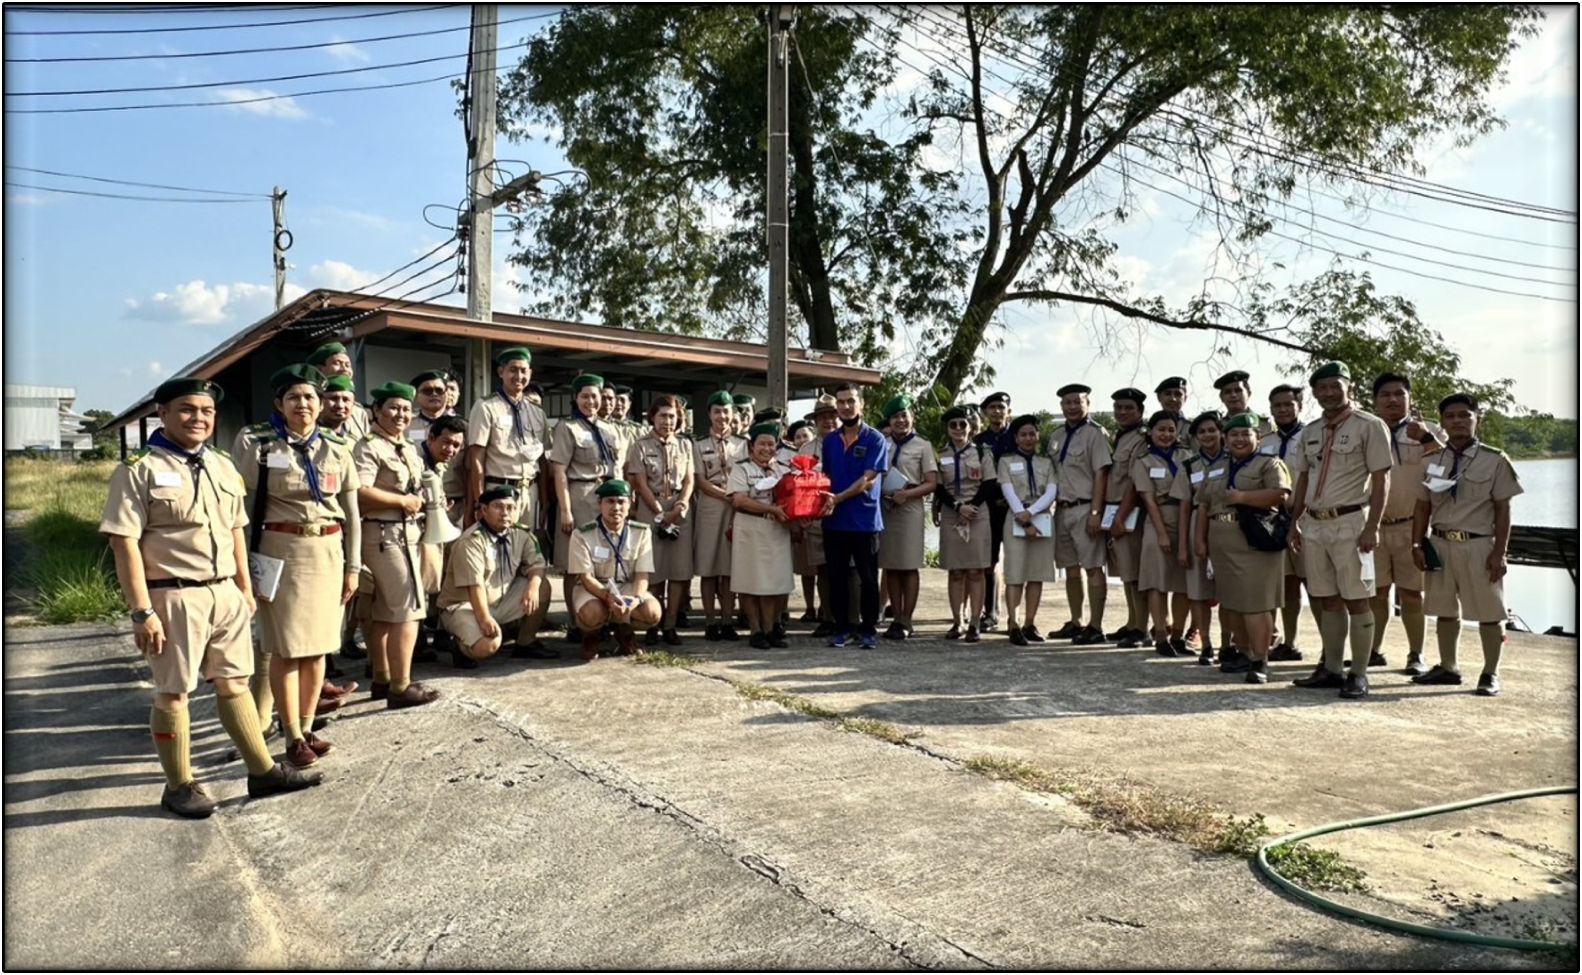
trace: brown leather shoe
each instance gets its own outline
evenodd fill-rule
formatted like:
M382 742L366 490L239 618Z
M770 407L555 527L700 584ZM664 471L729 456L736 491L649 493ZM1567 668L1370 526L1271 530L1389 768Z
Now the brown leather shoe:
M334 750L334 745L311 732L309 732L305 735L304 740L315 755L322 757Z
M600 646L600 638L597 632L584 633L581 638L581 655L585 662L590 662L599 658Z
M287 744L284 754L285 761L298 768L308 767L316 763L318 756L305 739L298 739Z
M635 632L623 627L617 629L615 637L619 655L624 656L632 656L642 654Z
M201 819L209 817L215 810L216 804L200 784L194 781L175 788L165 787L161 801L161 807L184 818Z
M430 689L418 683L412 683L400 694L391 693L386 700L387 709L401 709L419 706L431 703L440 697L440 692L434 689Z
M315 708L315 715L322 715L331 713L339 709L345 702L339 697L321 695Z
M357 690L359 685L355 681L339 686L326 680L321 689L321 699L328 697L340 698L350 694Z

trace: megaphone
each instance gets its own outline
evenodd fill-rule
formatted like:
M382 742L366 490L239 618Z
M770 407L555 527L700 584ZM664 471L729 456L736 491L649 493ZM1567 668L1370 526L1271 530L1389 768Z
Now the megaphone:
M437 472L429 471L424 473L422 480L422 490L425 500L426 524L421 543L427 545L444 545L460 537L461 532L451 520L447 510L442 477Z

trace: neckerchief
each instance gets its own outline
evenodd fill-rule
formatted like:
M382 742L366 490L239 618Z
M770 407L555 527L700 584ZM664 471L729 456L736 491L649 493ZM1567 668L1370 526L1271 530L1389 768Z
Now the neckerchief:
M188 467L193 477L194 489L194 501L189 516L195 511L199 500L200 488L200 481L205 470L203 457L207 444L200 444L196 451L189 452L176 444L163 434L163 430L159 429L153 432L148 441L149 445L165 449L182 458Z
M953 455L954 481L954 497L959 503L962 487L961 456L965 453L965 449L958 449L952 441L949 445ZM972 444L969 440L968 446L982 446Z
M495 392L511 411L513 423L513 437L518 444L525 444L527 439L525 420L525 407L528 403L524 394L518 402L510 399L501 387ZM575 407L573 407L573 414L577 413Z
M1226 455L1226 449L1223 445L1217 455L1211 457L1200 448L1198 452L1200 457L1205 463L1205 467L1209 467L1214 465L1225 459Z
M326 501L321 489L318 473L310 452L319 440L320 429L315 425L311 434L304 439L297 439L289 432L281 415L275 411L269 419L272 429L288 446L297 451L303 463L309 490L316 503L325 505Z
M592 433L598 450L601 466L611 462L612 456L610 451L598 429L597 422L582 413L574 404L572 410L572 418L579 421Z
M604 524L602 517L598 520L599 530L604 539L612 548L616 566L613 581L617 582L628 581L621 578L624 572L624 562L622 558L622 550L627 540L631 522L624 523L618 544L609 534Z
M1398 437L1400 431L1411 423L1413 418L1410 415L1391 428L1391 445L1395 455L1397 466L1403 463L1402 455Z
M485 522L480 521L481 528L493 540L497 553L497 572L514 572L514 568L511 564L510 549L510 539L511 529L509 525L504 532L497 535Z
M1175 448L1162 449L1156 446L1150 445L1148 453L1166 461L1172 478L1176 476L1178 472L1178 468L1175 460Z
M1238 462L1231 458L1229 466L1228 489L1236 489L1236 477L1238 473L1259 456L1255 452L1248 456L1245 460Z
M1036 456L1036 452L1031 454L1024 453L1018 449L1015 453L1026 460L1029 488L1032 499L1036 499L1039 494L1034 466L1034 460Z
M1480 444L1479 440L1474 436L1464 448L1458 449L1451 445L1447 445L1454 456L1452 466L1447 477L1453 482L1449 491L1453 501L1456 497L1458 487L1457 478L1460 463L1464 454Z
M438 467L437 463L433 458L429 448L426 438L420 445L425 470L430 471L437 471Z
M1304 429L1304 424L1299 421L1294 424L1289 433L1277 429L1276 434L1280 439L1279 456L1281 460L1285 459L1287 454L1289 442L1293 438Z
M1067 453L1078 430L1086 425L1089 420L1085 417L1078 421L1067 423L1065 427L1067 433L1060 452L1059 461L1063 465L1066 459Z
M1338 427L1351 417L1353 411L1349 405L1335 419L1325 421L1322 449L1322 460L1316 485L1312 494L1314 499L1322 497L1333 453L1332 447Z

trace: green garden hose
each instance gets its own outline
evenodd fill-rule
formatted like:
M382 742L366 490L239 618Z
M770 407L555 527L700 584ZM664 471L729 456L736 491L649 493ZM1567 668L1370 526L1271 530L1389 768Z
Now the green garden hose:
M1267 854L1272 848L1336 832L1415 819L1472 808L1516 800L1578 793L1576 784L1498 794L1442 805L1331 824L1297 832L1266 843L1259 849L1256 861L1261 872L1290 895L1336 914L1388 929L1426 937L1485 946L1531 951L1575 951L1578 945L1526 939L1496 937L1459 930L1427 926L1381 916L1341 904L1301 887L1279 874L1268 861Z

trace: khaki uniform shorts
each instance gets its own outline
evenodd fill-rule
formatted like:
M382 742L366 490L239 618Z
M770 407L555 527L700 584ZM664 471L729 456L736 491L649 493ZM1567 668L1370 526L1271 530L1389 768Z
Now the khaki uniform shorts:
M1086 528L1091 508L1089 504L1079 504L1072 507L1055 509L1055 564L1060 570L1079 566L1084 569L1100 569L1104 567L1107 548L1107 533L1095 538L1087 535ZM1010 533L1009 525L1005 532L1008 538Z
M441 626L456 637L462 646L470 648L483 638L479 622L469 602L442 611L440 618ZM496 604L490 607L490 614L501 627L503 640L505 626L523 619L522 600L527 593L528 577L517 576Z
M1142 542L1146 522L1150 521L1146 510L1140 503L1138 509L1139 522L1137 528L1118 538L1109 538L1107 544L1108 560L1110 573L1125 582L1136 583L1139 579L1142 560Z
M579 582L573 582L571 592L571 606L574 625L580 626L578 619L581 608L591 602L599 602L599 597L591 593ZM658 612L659 608L657 600L650 594L645 594L643 598L643 605L650 607L650 611Z
M1375 554L1376 576L1376 589L1382 593L1393 585L1405 590L1422 592L1425 584L1424 572L1418 569L1412 559L1412 523L1410 520L1391 525L1381 525L1379 545Z
M250 629L250 618L241 592L231 580L211 586L151 589L148 596L163 628L165 640L161 654L145 656L151 668L155 692L165 694L190 694L196 690L200 675L205 680L249 678L254 672L253 647Z
M1495 583L1489 581L1486 562L1495 542L1492 537L1472 539L1461 543L1431 535L1429 541L1439 556L1443 567L1440 571L1426 573L1426 587L1424 591L1424 610L1426 615L1441 618L1457 618L1484 623L1503 623L1507 617L1503 594L1503 582Z
M360 582L360 593L365 585L371 585L371 610L369 618L374 622L397 623L422 620L426 614L426 594L422 592L420 530L414 523L363 521L362 552L364 577ZM415 593L412 577L413 570L419 574Z
M1306 570L1305 579L1310 595L1315 598L1339 597L1345 600L1369 600L1374 594L1374 588L1364 583L1361 573L1361 554L1357 547L1357 540L1366 521L1367 513L1365 509L1322 522L1304 514L1302 525L1302 558Z

